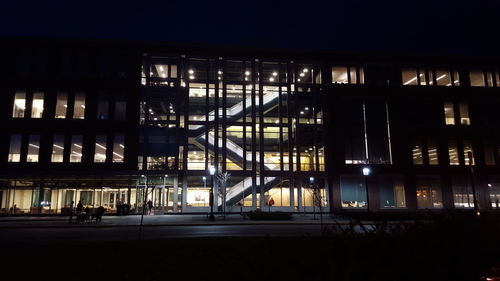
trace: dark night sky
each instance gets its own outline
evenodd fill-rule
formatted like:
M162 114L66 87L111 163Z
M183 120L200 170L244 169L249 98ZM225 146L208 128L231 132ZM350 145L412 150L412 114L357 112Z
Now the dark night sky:
M372 0L318 1L311 0L269 1L173 1L134 1L130 0L72 1L25 1L19 0L8 4L1 4L0 19L0 36L26 36L131 39L159 40L163 41L238 45L274 48L293 48L350 51L385 51L433 53L461 53L473 55L497 55L499 50L500 16L500 0L433 0L386 0Z

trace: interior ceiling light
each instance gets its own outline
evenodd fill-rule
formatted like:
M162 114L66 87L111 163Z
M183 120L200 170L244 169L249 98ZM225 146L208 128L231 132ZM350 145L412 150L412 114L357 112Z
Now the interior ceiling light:
M304 73L300 73L300 75L302 78L305 74Z
M162 71L163 73L164 69L163 66L160 65L159 67L160 71Z
M306 68L302 70L304 71L303 72L307 73L308 71L308 69Z
M436 81L437 81L447 76L448 75L444 74L443 75L437 78Z
M222 71L219 70L218 73L219 75L222 74Z
M189 74L193 74L195 72L191 69L187 72L189 72Z
M190 74L189 79L194 79L195 78L192 74L191 76Z
M277 76L277 72L273 72L272 74L273 76Z
M247 76L251 74L250 73L249 71L245 71L245 75Z
M268 79L270 80L269 81L273 82L274 80L274 78L272 77Z

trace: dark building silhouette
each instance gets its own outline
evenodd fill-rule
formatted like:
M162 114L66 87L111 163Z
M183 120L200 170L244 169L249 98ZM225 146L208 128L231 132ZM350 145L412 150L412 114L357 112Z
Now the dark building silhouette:
M208 172L213 166L217 173L228 172L232 175L227 182L226 211L239 212L240 208L302 212L315 212L322 203L325 211L370 209L376 211L460 208L474 208L474 185L478 207L483 210L497 207L500 194L498 108L500 104L499 60L485 58L292 51L184 45L147 42L74 40L4 39L1 47L0 146L0 203L2 213L33 214L55 214L67 212L71 200L92 207L103 206L114 213L123 205L129 205L131 212L139 211L145 199L153 201L155 212L208 212L210 189L215 181ZM224 204L218 196L221 183L214 186L217 208ZM363 175L363 168L369 168L369 175Z

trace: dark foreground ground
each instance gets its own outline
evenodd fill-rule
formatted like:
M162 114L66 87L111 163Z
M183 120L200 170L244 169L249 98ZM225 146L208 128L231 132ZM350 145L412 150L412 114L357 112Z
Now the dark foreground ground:
M500 260L500 230L498 217L483 216L479 219L468 216L438 218L434 222L403 225L397 233L387 233L382 225L379 232L369 234L352 233L347 230L341 233L318 236L286 237L245 237L175 238L158 240L98 241L79 242L75 241L30 242L2 241L0 260L0 280L291 280L458 280L480 280L487 270Z

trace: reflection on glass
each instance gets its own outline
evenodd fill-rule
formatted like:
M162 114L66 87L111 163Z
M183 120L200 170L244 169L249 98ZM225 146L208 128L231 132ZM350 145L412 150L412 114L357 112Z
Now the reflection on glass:
M413 160L413 164L416 165L422 165L423 163L422 150L422 146L418 144L414 144L412 148Z
M438 165L439 163L437 149L436 141L432 139L428 141L428 152L429 164L432 165Z
M407 69L402 69L402 79L403 85L417 85L418 81L417 77L417 73L416 69L412 68L405 68Z

